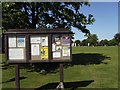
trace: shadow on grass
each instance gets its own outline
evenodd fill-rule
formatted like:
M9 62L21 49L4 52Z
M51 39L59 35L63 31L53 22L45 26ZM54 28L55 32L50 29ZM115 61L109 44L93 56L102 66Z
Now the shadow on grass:
M64 66L65 68L70 67L76 65L85 65L100 64L107 64L107 63L103 61L106 60L110 60L110 57L102 55L103 54L95 53L79 53L75 54L72 54L72 62L66 63L64 63ZM22 69L26 68L27 70L27 72L39 72L40 74L55 73L59 71L58 68L59 70L59 63L55 63L54 61L54 63L50 62L48 63L42 63L30 64L26 64L20 65L21 70ZM4 71L5 68L6 69L8 69L9 65L4 65L2 66ZM10 67L12 67L11 65Z
M11 65L7 64L5 61L1 63L0 68L3 70L5 70L9 68L9 69L14 67L14 65Z
M78 53L76 54L72 54L72 62L66 63L64 63L64 66L65 68L70 67L76 65L85 65L100 64L107 64L107 62L103 62L105 59L110 60L110 57L108 57L98 53ZM34 64L32 69L29 68L28 72L35 72L33 71L39 72L44 74L51 73L55 73L59 71L58 69L59 67L59 63L41 63L39 64Z
M104 56L102 54L94 53L79 53L77 54L72 54L72 65L82 65L95 64L108 64L105 62L102 61L106 59L110 60L110 57Z
M79 87L85 87L92 83L93 82L95 81L93 80L85 80L87 81L83 81L69 82L64 82L64 87L65 89L74 90L78 88ZM49 83L47 84L42 86L35 89L36 90L55 90L55 89L58 85L60 83Z
M2 82L3 85L3 83L14 82L15 80L15 78L11 78L10 80ZM20 80L26 79L28 77L23 77L25 76L21 77L20 76Z

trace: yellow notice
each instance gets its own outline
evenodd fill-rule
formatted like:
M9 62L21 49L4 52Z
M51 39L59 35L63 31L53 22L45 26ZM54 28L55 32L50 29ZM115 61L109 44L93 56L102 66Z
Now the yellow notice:
M41 53L41 59L48 59L48 47L43 47L40 49Z

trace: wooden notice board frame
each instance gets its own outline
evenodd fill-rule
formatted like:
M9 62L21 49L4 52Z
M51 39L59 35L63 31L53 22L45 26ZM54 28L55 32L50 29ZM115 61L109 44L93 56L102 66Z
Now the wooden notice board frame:
M21 64L32 63L48 62L70 62L72 59L72 42L71 37L73 34L74 33L70 31L70 30L62 28L58 28L60 29L10 29L4 33L5 39L5 54L7 58L6 58L8 63L13 64L19 64L23 63ZM54 58L53 60L52 44L52 36L54 35L60 35L61 37L67 35L65 36L69 36L70 38L69 52L70 52L69 58ZM23 48L21 49L19 49L19 51L23 49L23 54L22 52L18 52L18 54L20 53L22 55L24 54L24 58L23 60L15 59L17 60L12 60L8 59L10 58L9 52L10 54L9 50L10 52L9 48L10 49L9 45L10 41L9 43L9 37L18 37L20 36L24 36L25 40L23 39L20 40L22 41L18 41L22 44L19 44L24 46L25 43L25 47L15 47L16 49L21 48ZM38 40L38 42L36 43L31 44L31 37L33 36L40 36L40 37L40 40L44 42L46 39L47 41L47 46L43 46L42 48L43 48L42 50L34 49L32 49L37 51L35 51L36 53L31 52L31 47L40 48L41 46L41 42L40 44ZM41 57L39 60L39 55L35 57L32 57L31 54L31 53L34 54L45 53L43 52L47 52L46 56L45 57L44 55L45 59L41 59ZM13 38L13 40L11 39L13 43L15 39ZM39 40L39 38L39 37L37 37L38 39ZM47 39L44 38L47 37ZM41 39L42 38L43 36L43 39ZM17 40L16 43L17 45ZM12 54L14 51L13 49L13 51ZM24 41L24 45L23 43ZM48 57L47 55L48 53ZM32 59L34 58L34 60ZM12 46L12 43L11 44Z

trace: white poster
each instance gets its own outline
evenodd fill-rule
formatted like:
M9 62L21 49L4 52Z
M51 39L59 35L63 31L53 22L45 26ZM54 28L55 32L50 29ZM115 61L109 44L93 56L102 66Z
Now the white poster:
M60 58L61 56L61 52L53 52L53 58Z
M23 60L24 58L24 49L22 48L16 48L12 49L9 49L9 59L12 60Z
M41 42L42 46L48 46L48 36L43 36L45 37L41 37Z
M30 41L32 43L41 43L40 38L41 40L40 36L31 36Z
M9 47L16 47L16 37L9 37L8 40Z
M53 42L52 47L52 51L57 51L55 50L56 46Z
M18 36L17 41L17 46L20 47L25 47L25 37L23 36Z
M31 47L31 55L40 55L40 49L39 44L32 44Z

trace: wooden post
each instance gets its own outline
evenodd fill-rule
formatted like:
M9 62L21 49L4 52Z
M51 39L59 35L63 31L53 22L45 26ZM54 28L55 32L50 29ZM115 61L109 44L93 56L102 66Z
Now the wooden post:
M16 84L16 90L20 90L20 86L19 73L19 65L17 63L15 72L16 76L15 78Z
M60 64L60 69L59 67L60 71L60 82L56 89L57 90L64 90L64 71L63 64Z
M60 82L62 82L63 84L64 80L64 75L63 64L60 64Z

